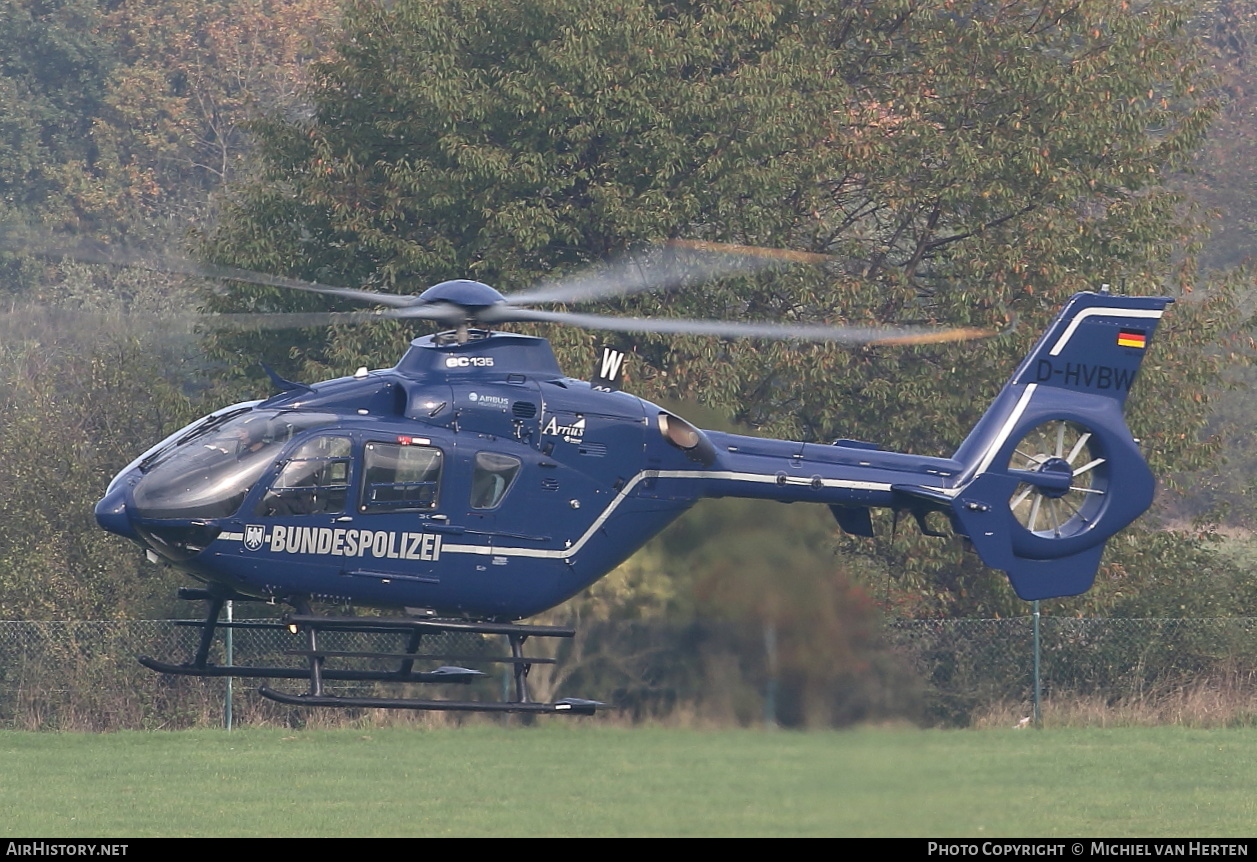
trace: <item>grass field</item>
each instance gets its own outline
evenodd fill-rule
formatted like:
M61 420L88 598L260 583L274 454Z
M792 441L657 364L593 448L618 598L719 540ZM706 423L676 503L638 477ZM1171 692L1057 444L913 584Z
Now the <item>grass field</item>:
M1257 829L1257 797L1250 788L1257 769L1257 729L1205 730L1158 728L938 731L871 729L814 733L625 729L553 722L539 726L285 731L276 729L99 734L0 732L0 832L7 836L128 838L170 836L848 836L989 837L1247 837Z

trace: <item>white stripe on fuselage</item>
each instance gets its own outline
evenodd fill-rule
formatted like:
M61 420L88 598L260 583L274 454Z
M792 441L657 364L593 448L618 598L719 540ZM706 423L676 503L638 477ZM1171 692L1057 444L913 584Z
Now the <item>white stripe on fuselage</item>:
M443 544L443 552L559 559L566 559L575 555L605 523L639 483L648 479L700 479L750 482L764 484L777 484L781 482L776 474L764 474L729 471L652 471L640 472L618 492L616 496L577 541L563 549L505 548L498 547ZM891 483L833 479L821 479L823 488L840 488L852 490L891 491ZM814 480L810 478L788 479L785 484L794 485L812 485ZM954 495L958 490L939 488L940 493Z
M638 484L649 479L715 480L736 481L764 484L782 484L778 475L731 471L676 470L672 471L649 470L638 473L622 488L578 539L562 549L491 546L442 543L441 554L470 554L474 555L558 559L567 559L579 553L597 531L601 529L622 503L629 498ZM891 488L891 483L835 479L821 479L821 487L888 492ZM815 480L801 477L785 479L784 484L798 486L812 486ZM243 532L223 532L218 539L229 541L243 541ZM958 491L939 487L939 493L954 495Z

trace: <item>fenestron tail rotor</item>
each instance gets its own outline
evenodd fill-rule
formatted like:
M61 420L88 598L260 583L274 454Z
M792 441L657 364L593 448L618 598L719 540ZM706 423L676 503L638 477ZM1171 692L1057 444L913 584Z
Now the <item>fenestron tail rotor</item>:
M1047 539L1068 538L1086 530L1093 524L1109 490L1109 464L1100 452L1097 438L1092 430L1072 421L1053 420L1038 425L1024 436L1016 447L1009 466L1026 478L1017 487L1009 501L1014 517L1029 532Z

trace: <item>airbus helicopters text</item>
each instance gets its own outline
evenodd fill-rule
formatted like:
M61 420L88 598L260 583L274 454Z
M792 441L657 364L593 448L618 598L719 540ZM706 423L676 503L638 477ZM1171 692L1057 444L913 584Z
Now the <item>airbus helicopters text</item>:
M901 454L849 439L825 445L701 430L671 411L619 390L623 354L607 352L592 383L565 376L545 339L488 329L512 320L556 321L603 328L872 341L906 335L791 325L610 319L530 308L543 300L568 302L608 294L607 287L570 286L508 297L477 281L439 283L415 299L301 283L287 286L388 304L390 316L438 320L450 330L416 339L395 366L310 385L274 379L284 390L269 398L226 407L177 432L142 454L116 477L95 509L99 524L204 583L189 595L210 601L199 653L185 665L146 659L146 665L168 673L309 680L306 694L262 693L289 704L589 714L602 704L576 699L536 704L529 699L523 642L533 636L572 636L573 630L518 624L588 588L703 497L732 496L827 505L847 533L872 536L871 508L909 512L928 533L927 515L941 512L989 566L1006 571L1019 597L1037 599L1082 593L1092 584L1106 541L1149 507L1154 480L1125 423L1122 408L1169 298L1082 292L1070 299L951 458ZM449 629L504 635L510 640L515 696L498 702L330 695L323 681L468 682L480 672L447 664L427 673L413 669L423 635ZM307 636L306 667L223 668L208 659L224 601L248 598L285 602L296 610L285 622ZM388 669L334 669L316 639L320 632L345 629L400 633L409 638L404 652L355 656L393 662ZM387 617L328 617L312 610L320 602L386 608Z

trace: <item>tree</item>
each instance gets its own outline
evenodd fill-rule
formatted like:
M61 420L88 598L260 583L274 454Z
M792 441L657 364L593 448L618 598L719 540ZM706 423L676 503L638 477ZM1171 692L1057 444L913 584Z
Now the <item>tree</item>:
M193 3L182 0L122 0L103 4L94 0L14 1L0 9L0 184L3 220L63 227L102 238L165 243L208 214L210 194L230 179L248 151L242 124L258 112L297 110L303 67L320 52L320 35L335 21L335 0L217 0Z
M49 2L14 0L0 9L0 194L6 205L49 205L66 183L60 173L67 163L91 161L93 155L89 140L92 119L105 95L103 83L110 71L109 53L97 35L98 11L92 0L53 0Z
M250 146L243 127L251 119L265 113L299 111L304 68L321 54L324 34L335 22L335 0L127 0L111 5L100 27L111 38L117 61L92 138L102 154L101 164L85 182L96 193L79 195L77 207L90 228L117 232L119 223L137 228L174 218L181 234L210 217L213 193L232 180L245 161Z
M1195 25L1209 51L1216 74L1220 110L1202 147L1176 185L1202 205L1202 216L1212 228L1200 256L1207 266L1238 267L1252 261L1257 210L1257 80L1254 76L1254 41L1257 37L1257 4L1249 0L1205 0ZM1214 401L1208 431L1220 444L1217 461L1182 477L1181 484L1193 489L1190 496L1176 498L1169 513L1178 520L1207 519L1244 529L1252 524L1257 505L1251 486L1251 467L1257 457L1253 430L1257 421L1250 398L1229 394ZM1234 393L1248 392L1255 382L1253 369L1242 364L1227 370L1218 391Z
M91 124L102 103L111 66L109 51L95 30L100 16L93 0L17 0L0 5L0 221L35 221L64 216L74 173L80 166L93 164L97 154L91 143ZM38 279L38 268L7 258L0 261L0 285L7 293L28 288Z
M0 458L8 469L0 491L0 619L108 619L144 617L172 606L174 572L154 569L131 544L104 535L94 521L93 508L112 476L137 455L140 441L155 441L195 417L180 374L187 356L164 338L141 338L123 328L109 327L102 317L76 310L42 308L3 315L3 369L0 379Z
M1067 294L1105 282L1178 295L1132 405L1133 425L1158 473L1168 474L1208 462L1212 450L1196 441L1208 408L1207 384L1227 358L1213 347L1242 328L1234 277L1201 287L1193 256L1197 226L1164 180L1191 157L1216 110L1201 45L1185 27L1189 3L1086 0L1069 4L940 0L667 3L374 2L351 2L332 59L317 66L310 117L270 117L255 126L261 163L204 247L216 262L350 285L411 292L444 278L472 276L509 289L650 241L678 237L795 248L833 256L831 265L609 303L612 309L654 314L865 323L939 322L1009 330L999 337L960 346L850 349L660 337L625 339L641 369L634 386L647 397L693 397L769 434L819 440L856 436L907 451L949 454ZM315 376L393 360L408 334L398 325L311 333L293 346L222 337L217 350L260 352L292 373ZM963 601L939 594L930 612L1008 605L1010 595L939 545L906 544L877 548L899 560L907 586L925 590L945 572L966 582ZM215 304L223 310L320 308L319 301L250 288ZM590 336L561 330L550 334L569 368L586 364Z
M1256 211L1257 177L1253 173L1257 152L1257 94L1252 64L1254 39L1257 35L1257 5L1250 0L1202 0L1195 27L1208 51L1215 72L1219 110L1203 145L1191 163L1192 171L1180 178L1179 185L1203 204L1212 229L1203 257L1208 264L1221 267L1238 265L1252 257Z
M242 162L248 144L239 128L256 111L294 110L303 66L319 52L319 33L335 20L335 0L109 0L14 0L0 5L0 291L5 294L0 392L0 450L11 469L0 499L0 615L32 618L126 616L164 609L171 591L133 547L100 534L91 510L112 476L141 450L202 412L193 403L214 376L183 321L170 316L189 311L196 298L184 280L131 270L119 271L44 260L10 241L28 235L13 224L87 237L169 248L212 209L212 195ZM183 338L167 330L175 322L185 325ZM122 314L139 315L123 326Z

